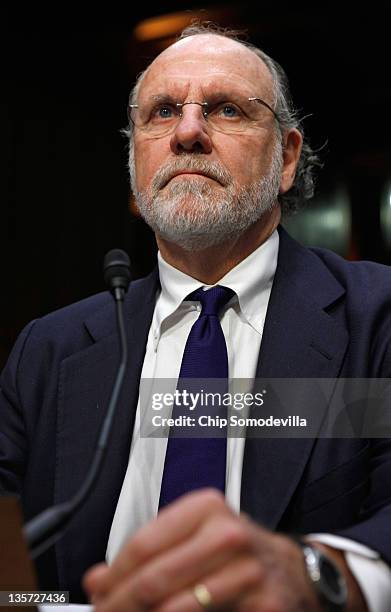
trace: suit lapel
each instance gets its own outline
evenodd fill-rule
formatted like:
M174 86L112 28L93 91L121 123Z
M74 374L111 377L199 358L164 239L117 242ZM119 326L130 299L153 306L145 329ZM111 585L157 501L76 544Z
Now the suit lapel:
M347 332L337 316L328 314L327 309L344 295L344 290L331 274L318 256L297 244L281 229L278 267L274 281L266 318L256 376L263 379L278 378L334 378L338 376L346 349L348 338ZM299 482L315 440L308 438L261 438L250 438L246 439L242 479L241 508L259 522L270 528L276 528ZM303 406L311 407L311 431L316 431L320 426L327 403L314 401L314 385L309 382L294 388L289 400L289 414L298 415L303 413ZM268 402L265 397L265 413L269 414L267 408Z
M113 424L107 451L100 474L86 503L79 511L69 526L67 536L56 545L60 580L63 585L70 583L69 574L80 577L88 566L104 557L109 530L126 469L138 397L138 387L149 329L153 313L157 288L157 273L131 286L124 304L124 314L129 356L127 368ZM84 480L92 460L101 425L106 413L119 361L119 344L117 339L114 303L110 300L108 304L85 321L85 327L93 341L86 349L68 357L61 363L59 390L57 435L57 455L55 497L56 503L71 498Z

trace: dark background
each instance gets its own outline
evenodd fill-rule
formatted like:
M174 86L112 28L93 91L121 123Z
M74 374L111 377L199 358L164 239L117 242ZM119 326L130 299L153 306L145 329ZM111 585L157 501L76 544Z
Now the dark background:
M0 189L1 199L1 279L0 368L22 326L33 318L104 289L101 271L104 252L113 247L124 248L131 257L136 278L149 272L154 262L154 239L144 223L130 214L126 143L119 130L126 125L127 96L137 73L163 48L167 41L137 42L133 29L140 21L154 15L184 10L183 2L166 2L160 11L142 6L121 9L113 6L89 11L58 4L54 11L18 6L2 13L0 24L2 93L0 97L1 157ZM212 5L196 2L185 8L204 9L198 16L214 19L223 25L248 28L249 38L282 64L288 73L295 102L303 114L312 113L304 125L314 147L323 147L321 155L324 166L318 181L317 197L295 229L306 243L330 246L349 259L363 258L391 264L391 251L386 224L381 225L380 207L387 213L387 189L391 178L390 113L391 109L389 23L385 10L373 3L343 11L342 5L306 8L216 2ZM340 190L344 193L344 215L338 213Z

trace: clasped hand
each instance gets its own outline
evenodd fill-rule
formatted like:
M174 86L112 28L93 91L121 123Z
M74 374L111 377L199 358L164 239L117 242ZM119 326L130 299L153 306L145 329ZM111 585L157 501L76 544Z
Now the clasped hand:
M97 612L132 612L150 610L157 612L198 612L202 609L194 594L194 586L203 584L211 598L213 610L287 612L320 611L316 595L306 574L300 548L290 538L270 532L256 524L245 515L237 515L228 507L223 496L214 490L205 489L184 496L160 512L157 518L139 530L124 546L111 565L99 564L86 573L83 584Z

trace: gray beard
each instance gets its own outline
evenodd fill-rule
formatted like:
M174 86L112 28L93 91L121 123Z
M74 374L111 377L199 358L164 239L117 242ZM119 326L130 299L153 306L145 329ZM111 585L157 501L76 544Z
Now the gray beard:
M148 225L162 238L179 246L188 251L199 251L231 240L244 232L275 206L278 196L281 177L282 163L281 145L277 141L268 174L248 186L237 188L232 177L220 163L208 161L195 154L182 155L158 170L148 190L136 193L135 186L135 168L132 149L129 160L131 182L136 198L136 202L142 216ZM220 187L213 186L203 178L199 177L177 179L165 187L164 194L161 190L177 170L191 170L203 172L220 183Z

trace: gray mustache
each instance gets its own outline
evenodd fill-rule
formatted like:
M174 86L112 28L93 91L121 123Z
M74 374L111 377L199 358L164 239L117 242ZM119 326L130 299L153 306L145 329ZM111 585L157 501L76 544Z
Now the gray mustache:
M156 172L151 185L153 190L158 190L165 186L178 172L192 171L201 173L210 178L219 182L224 186L226 186L232 182L232 178L229 172L218 162L212 162L200 159L193 156L183 157L176 159L162 167Z

